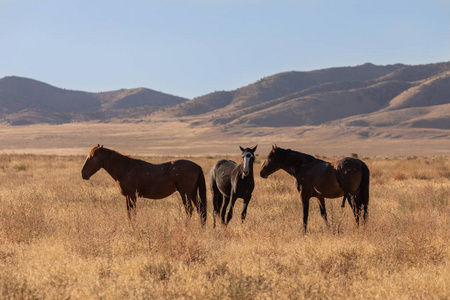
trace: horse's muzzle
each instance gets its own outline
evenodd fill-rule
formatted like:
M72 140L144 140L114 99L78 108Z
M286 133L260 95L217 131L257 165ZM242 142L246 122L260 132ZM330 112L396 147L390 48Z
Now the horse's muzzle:
M265 174L263 174L262 170L260 173L260 177L264 178L262 179L266 179L269 177Z
M85 180L89 180L90 176L87 174L83 172L82 173L82 178Z

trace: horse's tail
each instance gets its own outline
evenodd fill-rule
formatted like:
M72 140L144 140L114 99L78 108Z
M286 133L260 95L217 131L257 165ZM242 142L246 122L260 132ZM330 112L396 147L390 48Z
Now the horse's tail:
M363 161L362 166L362 177L360 185L360 204L364 210L363 215L364 221L366 221L368 216L368 212L367 212L369 200L369 189L370 173L369 169L365 163Z
M198 194L200 199L199 200L199 207L198 205L202 225L205 225L207 216L207 204L206 189L205 178L203 172L203 171L200 166L200 169L197 182L197 184Z

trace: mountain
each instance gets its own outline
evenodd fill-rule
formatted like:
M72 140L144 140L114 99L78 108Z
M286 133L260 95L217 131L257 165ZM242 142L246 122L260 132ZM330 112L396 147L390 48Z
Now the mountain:
M157 114L180 117L201 115L203 123L215 125L280 127L330 124L334 125L361 126L391 126L395 125L432 128L450 129L450 62L443 63L413 66L399 64L384 66L377 66L369 63L354 67L333 68L307 72L285 72L261 79L257 82L233 91L212 93L180 104Z
M358 66L333 68L304 72L285 72L266 77L252 84L230 91L219 91L189 100L143 88L97 93L63 90L35 80L16 77L6 77L0 80L0 117L12 124L56 123L75 122L94 120L100 121L129 119L134 121L145 120L176 120L180 119L194 126L200 125L208 127L228 128L233 127L264 127L273 128L285 126L330 126L387 128L392 126L408 128L450 129L450 62L422 65L408 65L400 64L381 66L368 63Z
M45 83L30 79L12 76L0 79L0 116L10 124L17 125L43 123L57 124L77 121L100 120L133 116L141 117L159 108L172 106L188 100L184 98L170 95L144 88L128 89L98 93L92 93L80 91L75 91L58 88Z

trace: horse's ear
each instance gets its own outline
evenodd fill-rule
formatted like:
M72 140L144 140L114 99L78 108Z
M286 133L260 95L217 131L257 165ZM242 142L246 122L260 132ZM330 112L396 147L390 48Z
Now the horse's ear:
M103 148L103 145L101 145L100 148Z
M276 152L275 151L277 147L276 144L274 145L272 145L272 152Z
M252 147L252 149L253 154L256 150L258 146L257 144L253 149Z
M98 144L97 147L100 147L100 144Z
M241 151L244 152L245 149L240 146L239 146Z

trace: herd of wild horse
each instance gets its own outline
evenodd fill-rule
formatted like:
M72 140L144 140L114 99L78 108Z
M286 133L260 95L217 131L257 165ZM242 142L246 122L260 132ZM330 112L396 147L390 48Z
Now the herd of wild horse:
M121 194L125 196L128 217L133 229L136 212L136 203L137 197L143 197L151 199L159 199L167 197L176 191L180 194L186 213L190 218L194 206L199 214L202 226L206 223L207 207L206 186L202 168L197 164L188 160L176 160L158 164L153 164L142 160L129 157L98 145L90 150L82 169L82 178L87 180L101 168L105 169L116 182ZM259 175L264 178L281 169L296 178L296 187L301 196L303 208L303 224L305 232L307 227L310 198L315 197L319 200L321 214L328 226L325 198L332 198L343 197L342 207L347 200L353 211L355 220L358 225L361 215L365 223L368 216L369 186L369 169L364 162L356 158L347 157L330 163L310 155L287 149L283 149L275 145L263 163ZM232 218L235 201L241 197L244 202L241 218L244 221L255 184L253 173L253 165L257 146L250 148L240 147L242 154L242 162L238 164L231 160L219 160L212 168L210 172L210 186L213 200L214 212L214 226L216 226L216 216L220 216L222 224L227 224ZM227 205L231 205L227 214Z

